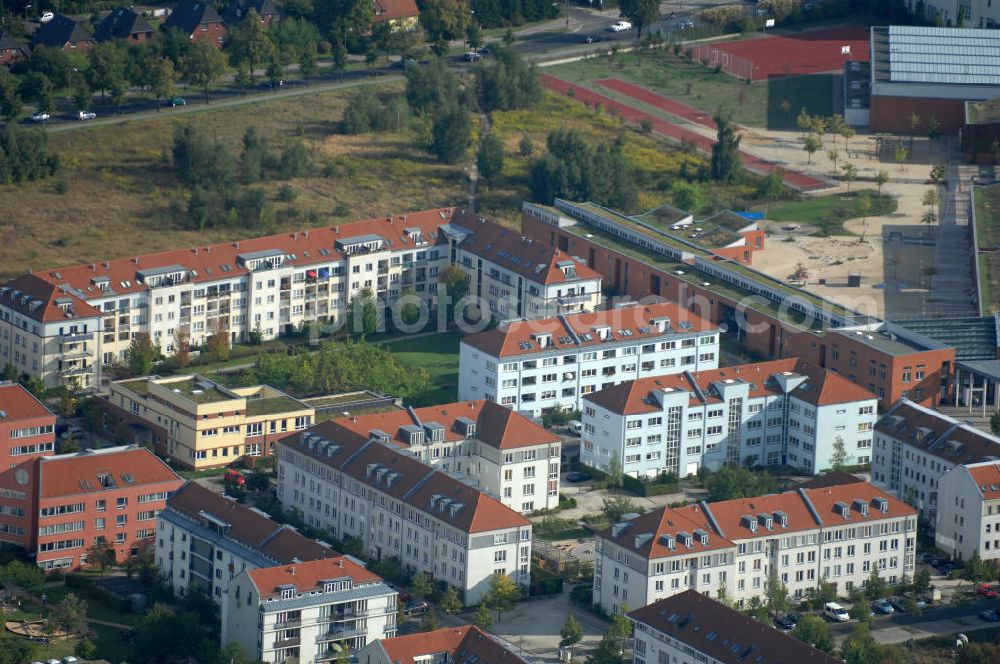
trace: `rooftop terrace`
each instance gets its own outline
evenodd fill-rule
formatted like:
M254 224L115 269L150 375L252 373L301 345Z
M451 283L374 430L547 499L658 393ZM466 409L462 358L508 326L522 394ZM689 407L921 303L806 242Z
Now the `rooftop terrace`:
M198 404L204 404L230 400L237 398L210 380L194 376L182 380L172 381L161 384L166 388Z

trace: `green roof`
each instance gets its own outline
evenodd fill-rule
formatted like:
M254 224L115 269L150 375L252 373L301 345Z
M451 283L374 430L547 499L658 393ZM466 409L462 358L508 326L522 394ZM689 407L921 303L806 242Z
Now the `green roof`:
M277 413L304 410L309 409L304 404L288 396L277 396L279 397L259 398L247 398L246 415L251 416L268 415Z
M196 380L192 377L184 380L161 383L163 387L173 391L179 390L182 395L190 400L200 404L237 399L230 393L224 391L212 381L201 379Z

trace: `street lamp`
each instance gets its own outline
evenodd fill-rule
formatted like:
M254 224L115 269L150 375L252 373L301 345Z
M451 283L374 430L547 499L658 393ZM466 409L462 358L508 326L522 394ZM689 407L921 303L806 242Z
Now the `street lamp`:
M28 10L32 8L32 4L26 4L24 8L25 20L27 22L27 18Z

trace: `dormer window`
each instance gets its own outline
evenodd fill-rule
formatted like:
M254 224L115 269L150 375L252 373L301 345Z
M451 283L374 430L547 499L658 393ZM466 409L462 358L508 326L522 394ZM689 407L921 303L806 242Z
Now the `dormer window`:
M850 508L845 502L838 501L834 507L835 511L839 512L843 519L850 519Z
M743 524L752 532L757 532L757 527L758 523L756 518L751 515L744 515L741 520Z
M880 510L883 513L888 513L889 506L888 499L881 497L877 497L873 499L873 503L876 509Z
M854 502L854 506L857 511L863 516L867 516L869 507L867 502L862 499L856 499Z
M776 511L773 516L777 521L782 528L787 528L788 524L788 518L787 514L782 511Z

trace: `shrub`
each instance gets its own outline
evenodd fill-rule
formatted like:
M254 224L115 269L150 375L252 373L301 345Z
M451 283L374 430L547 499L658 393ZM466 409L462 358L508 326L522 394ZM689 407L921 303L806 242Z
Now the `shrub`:
M64 195L69 192L69 184L67 180L64 176L60 176L55 180L54 185L54 189L57 194Z
M284 184L279 189L275 197L277 201L284 202L293 202L297 196L297 194L293 188L289 184Z

